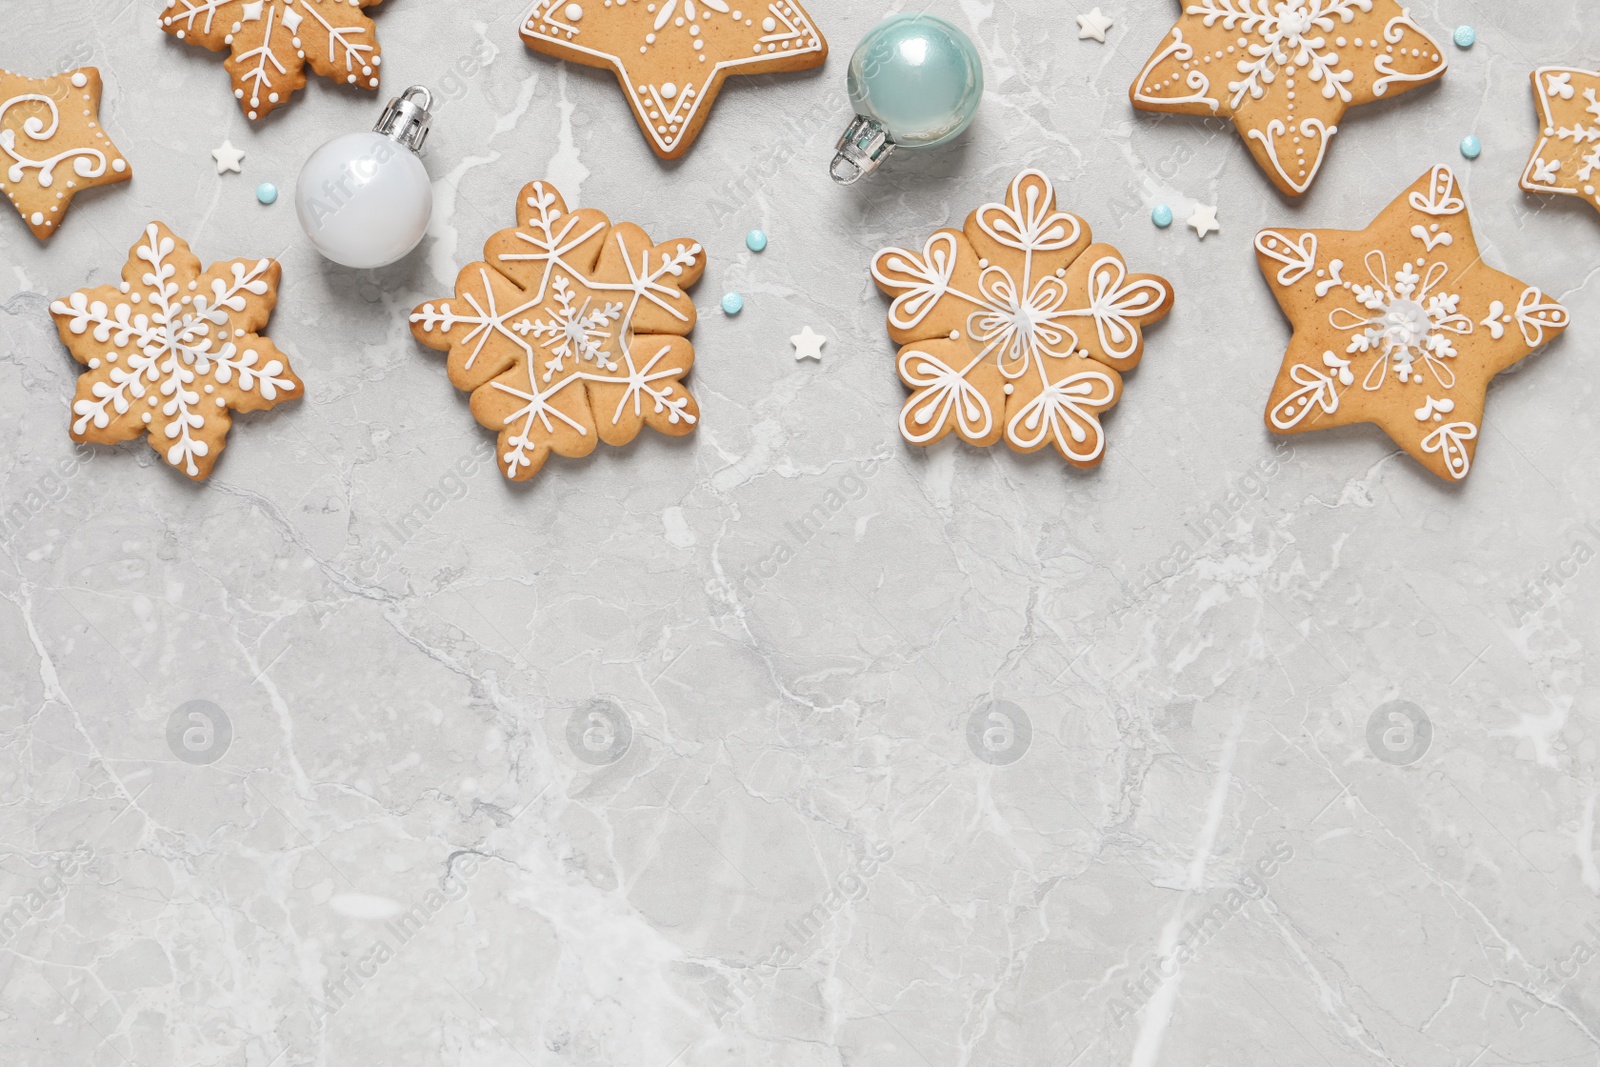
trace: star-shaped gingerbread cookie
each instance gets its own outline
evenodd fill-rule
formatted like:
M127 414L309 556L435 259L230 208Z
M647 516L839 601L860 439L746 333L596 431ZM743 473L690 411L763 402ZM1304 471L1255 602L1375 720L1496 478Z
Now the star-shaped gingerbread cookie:
M34 79L0 70L0 187L39 239L47 239L56 232L75 194L89 188L128 181L132 175L131 168L100 125L98 112L103 85L97 68L87 67L46 78Z
M336 82L371 90L377 89L382 58L374 25L362 9L375 6L382 0L166 0L159 19L162 30L178 39L216 51L231 52L224 65L232 77L234 94L249 120L263 118L306 84L305 66Z
M1261 167L1285 195L1300 196L1310 187L1321 166L1329 142L1348 107L1391 97L1441 77L1448 66L1441 48L1395 0L1182 0L1182 17L1130 88L1133 106L1146 111L1231 117Z
M1600 73L1570 68L1547 67L1535 71L1531 78L1540 108L1541 136L1520 182L1526 191L1583 197L1600 209Z
M1567 329L1569 312L1536 288L1491 268L1481 260L1464 199L1452 171L1437 165L1397 199L1364 231L1263 229L1255 240L1259 264L1295 332L1267 408L1266 423L1275 433L1288 434L1365 422L1378 425L1401 447L1440 478L1462 481L1472 468L1490 379Z
M651 147L661 158L676 159L687 151L707 119L712 103L727 76L803 70L821 66L827 55L827 43L804 8L794 0L751 0L747 7L735 0L538 0L521 27L524 40L534 51L586 65L614 70Z

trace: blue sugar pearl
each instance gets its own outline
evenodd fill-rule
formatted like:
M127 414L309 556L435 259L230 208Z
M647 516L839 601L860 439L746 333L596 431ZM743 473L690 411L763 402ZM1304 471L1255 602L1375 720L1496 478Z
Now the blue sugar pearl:
M261 183L256 190L256 196L259 202L263 205L271 205L278 199L278 189L273 183Z
M1475 28L1469 25L1461 25L1454 32L1453 39L1458 48L1469 49L1475 44L1477 38Z
M1482 146L1478 137L1474 135L1468 135L1462 141L1460 147L1461 154L1469 160L1476 159L1481 155Z
M744 306L744 300L738 292L729 292L722 297L721 306L725 314L732 316L740 313Z
M1173 210L1167 205L1163 204L1157 206L1152 212L1151 217L1153 224L1164 229L1171 226L1174 220Z
M768 247L768 237L762 230L756 229L749 232L746 237L746 245L752 252L761 253Z

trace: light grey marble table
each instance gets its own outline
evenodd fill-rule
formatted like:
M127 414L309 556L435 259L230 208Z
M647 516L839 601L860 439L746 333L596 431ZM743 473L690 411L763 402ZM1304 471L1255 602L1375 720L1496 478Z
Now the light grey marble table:
M1460 22L1480 31L1440 86L1350 113L1317 187L1299 204L1279 197L1226 128L1131 112L1126 88L1178 12L1172 0L1107 0L1108 44L1076 39L1083 0L933 3L981 42L990 84L979 121L962 143L841 191L826 178L848 52L884 6L812 0L835 54L823 71L732 82L688 158L663 165L648 152L609 74L567 68L522 48L513 2L393 0L374 11L387 57L384 96L425 81L444 97L427 154L439 211L415 256L376 274L333 268L308 250L288 199L259 207L257 182L291 188L301 160L331 135L371 125L382 100L317 81L257 130L240 116L219 57L160 35L155 0L0 0L0 67L39 73L91 61L106 75L105 124L135 166L133 184L85 194L48 247L0 216L0 1064L72 1067L867 1065L1486 1066L1600 1064L1596 601L1600 217L1583 205L1524 196L1516 183L1536 134L1529 71L1600 56L1592 0L1426 0L1413 14L1443 41ZM1135 266L1171 277L1179 297L1113 415L1104 468L1084 475L1048 455L902 445L894 423L903 394L867 265L872 251L957 222L1031 164ZM708 246L693 383L705 422L685 441L650 435L512 488L482 458L489 437L404 321L511 219L516 189L543 176L584 205ZM1260 419L1289 331L1255 266L1251 238L1265 224L1359 228L1434 162L1458 168L1487 259L1570 304L1574 329L1493 387L1477 468L1463 487L1442 485L1369 427L1276 441ZM285 278L270 332L308 383L305 400L239 420L213 480L191 486L143 444L77 450L66 433L76 369L50 326L48 300L112 278L147 221L166 220L206 259L277 256ZM1180 222L1194 202L1216 203L1223 230L1200 242ZM829 338L821 363L795 361L788 338L808 325ZM208 153L227 137L247 153L243 175L217 176ZM1158 201L1178 208L1180 224L1161 232L1147 218ZM759 225L773 243L756 257L742 236ZM737 319L717 310L728 289L747 298ZM1486 147L1470 165L1456 151L1468 132Z

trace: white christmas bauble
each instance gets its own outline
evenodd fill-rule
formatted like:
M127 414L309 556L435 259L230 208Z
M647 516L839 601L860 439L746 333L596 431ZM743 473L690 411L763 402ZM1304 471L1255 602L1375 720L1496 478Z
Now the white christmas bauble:
M348 267L366 269L389 265L402 258L418 245L427 230L433 206L432 185L423 163L413 151L389 137L369 130L338 136L314 152L300 172L296 193L296 205L301 225L319 252L330 260Z

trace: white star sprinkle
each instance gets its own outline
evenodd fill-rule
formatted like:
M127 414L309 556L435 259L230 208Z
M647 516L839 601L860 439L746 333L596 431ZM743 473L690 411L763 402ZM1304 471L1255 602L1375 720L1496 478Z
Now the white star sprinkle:
M1105 31L1113 25L1113 20L1103 14L1099 7L1095 7L1090 13L1078 16L1077 20L1080 28L1079 39L1093 39L1102 43L1106 42Z
M796 348L795 357L797 361L809 358L820 362L822 355L821 348L828 341L825 337L814 332L809 326L805 326L801 334L791 337L791 342Z
M1187 222L1202 240L1211 232L1220 232L1220 225L1217 220L1217 208L1211 205L1196 204Z
M222 145L211 153L215 161L218 175L228 172L241 173L240 163L245 158L245 153L235 148L227 138Z
M253 0L253 2L248 2L243 5L243 12L241 18L244 22L261 20L264 6L264 0Z

